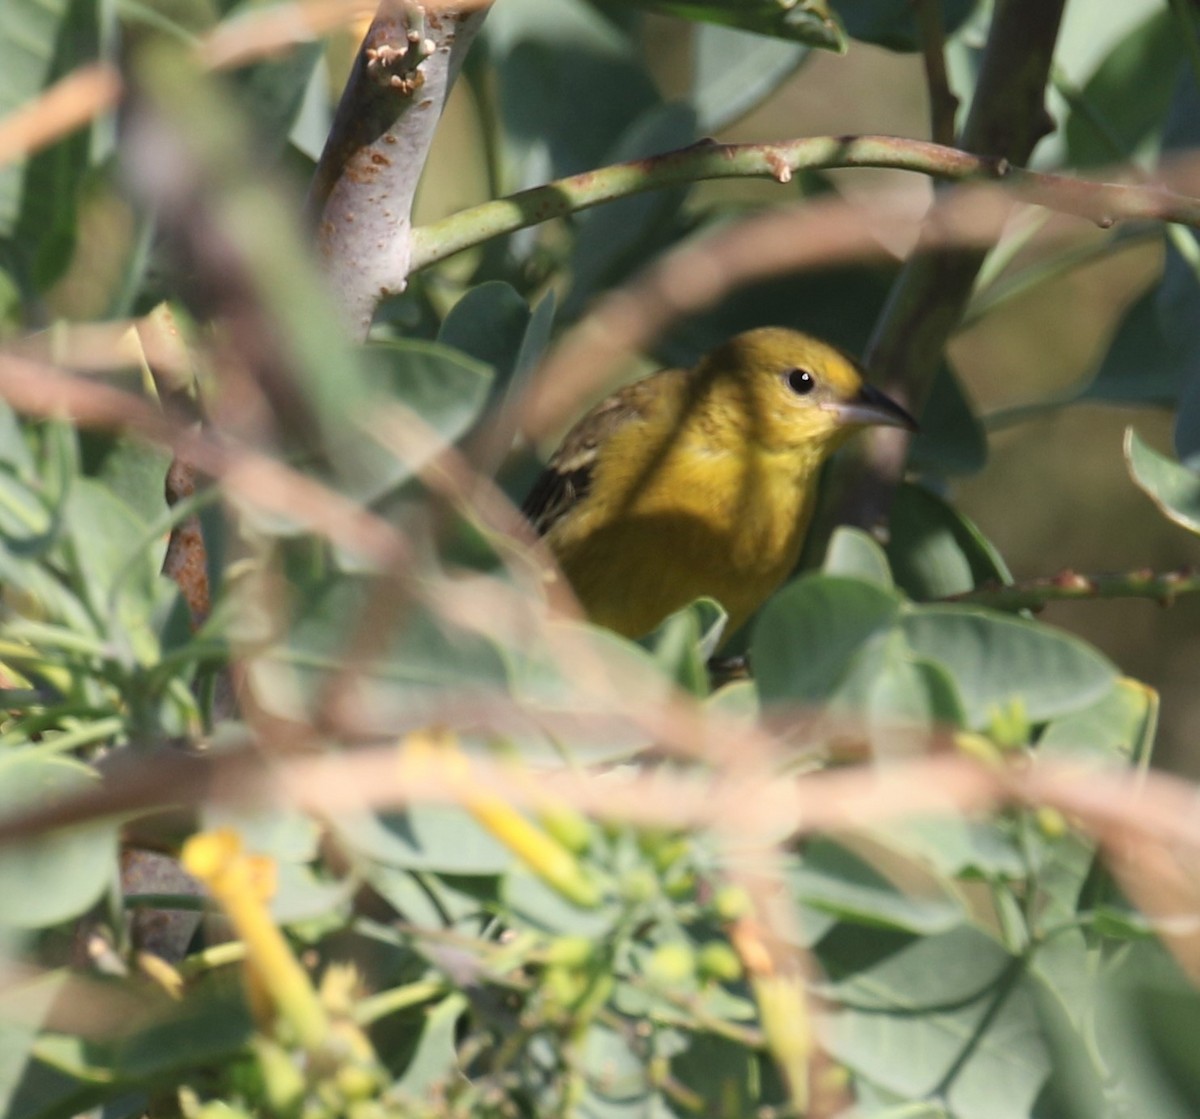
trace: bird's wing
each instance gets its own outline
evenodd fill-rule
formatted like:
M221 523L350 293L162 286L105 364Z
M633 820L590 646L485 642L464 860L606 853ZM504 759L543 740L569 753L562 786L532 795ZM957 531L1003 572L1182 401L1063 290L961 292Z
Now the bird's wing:
M673 371L661 371L652 378L627 385L598 404L571 429L550 459L522 505L522 510L539 535L545 535L569 510L586 497L591 485L599 450L616 431L645 417L656 398L656 392L647 385L667 373L678 374Z

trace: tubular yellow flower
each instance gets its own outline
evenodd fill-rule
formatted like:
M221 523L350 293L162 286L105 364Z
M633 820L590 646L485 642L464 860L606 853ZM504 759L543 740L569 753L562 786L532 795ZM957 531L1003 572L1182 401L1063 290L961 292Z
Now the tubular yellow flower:
M229 828L192 836L185 844L181 855L184 868L206 886L246 946L248 967L252 969L253 985L261 995L266 995L282 1019L292 1028L300 1045L311 1052L321 1047L329 1037L330 1022L308 976L271 917L265 902L273 891L273 867L265 860L248 855L243 849L238 835Z
M407 738L403 749L402 771L420 772L423 767L441 766L444 775L462 784L462 805L481 826L503 844L537 876L568 900L583 908L593 908L601 902L600 891L570 849L506 802L471 782L468 764L452 735L438 732L417 732Z
M622 389L594 408L569 432L526 500L524 510L554 555L585 610L594 621L633 638L649 632L669 614L701 596L715 597L729 613L728 635L737 630L794 568L810 523L821 465L854 431L871 424L917 428L909 413L866 383L852 359L819 340L791 330L766 328L738 335L710 353L692 370L667 369Z

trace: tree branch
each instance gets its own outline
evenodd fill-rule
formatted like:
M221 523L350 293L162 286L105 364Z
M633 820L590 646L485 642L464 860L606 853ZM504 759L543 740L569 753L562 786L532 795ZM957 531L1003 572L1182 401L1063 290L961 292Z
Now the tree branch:
M360 48L311 187L308 206L317 227L316 245L343 315L354 337L365 337L380 296L404 288L409 270L412 203L435 129L464 56L486 13L486 4L461 5L454 9L429 7L407 0L384 0Z
M1155 186L1107 183L1026 170L998 159L920 140L870 135L809 137L775 144L718 144L707 141L683 149L586 172L475 206L414 230L411 236L410 272L418 271L495 237L642 192L711 179L756 178L787 182L797 171L844 168L887 168L925 174L943 181L1001 180L1018 200L1086 218L1106 227L1121 219L1149 218L1200 227L1200 200Z

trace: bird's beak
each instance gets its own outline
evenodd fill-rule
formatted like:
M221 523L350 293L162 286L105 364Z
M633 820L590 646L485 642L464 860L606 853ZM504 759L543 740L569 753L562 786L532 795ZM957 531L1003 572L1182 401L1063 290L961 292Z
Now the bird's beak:
M917 421L902 407L881 391L868 384L864 384L854 398L826 406L836 413L841 423L857 426L881 425L901 427L915 433L919 428Z

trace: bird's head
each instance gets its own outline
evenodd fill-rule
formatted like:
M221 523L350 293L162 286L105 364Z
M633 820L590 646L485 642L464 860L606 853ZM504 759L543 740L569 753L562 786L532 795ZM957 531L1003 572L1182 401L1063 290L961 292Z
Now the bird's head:
M865 426L886 425L917 431L917 423L905 409L865 382L856 363L838 349L811 336L793 330L769 327L738 334L711 352L695 370L696 387L710 414L743 427L742 437L770 451L783 451L800 448L818 450L822 458L833 451L853 432Z

